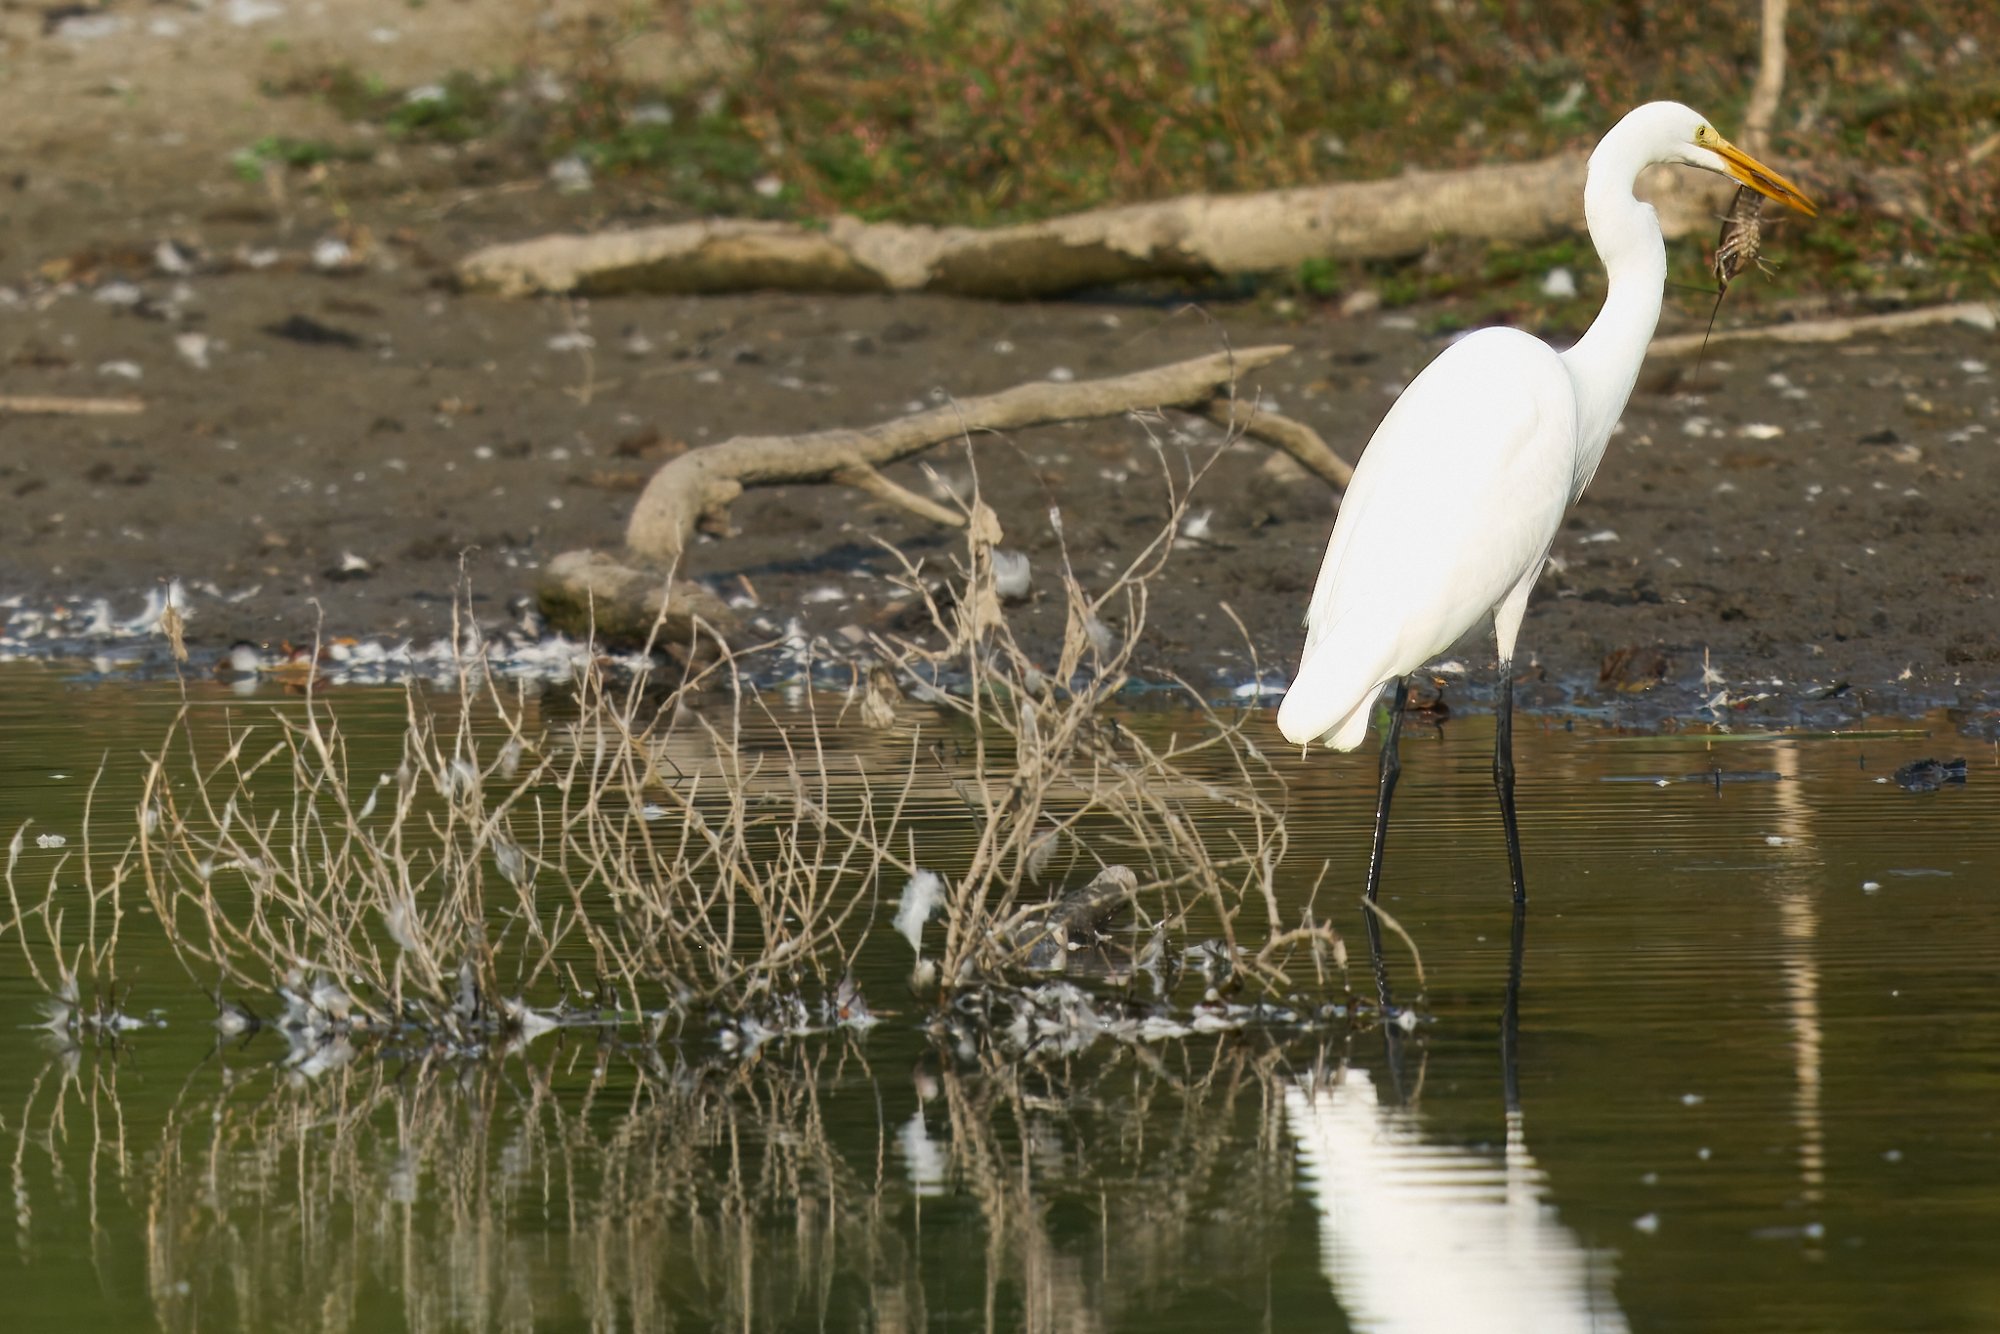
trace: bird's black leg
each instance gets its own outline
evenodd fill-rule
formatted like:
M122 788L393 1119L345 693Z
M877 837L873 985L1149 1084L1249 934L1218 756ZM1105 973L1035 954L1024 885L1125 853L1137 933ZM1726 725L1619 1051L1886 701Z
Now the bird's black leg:
M1515 806L1515 774L1512 756L1513 677L1510 662L1501 662L1500 667L1500 685L1497 705L1493 779L1498 794L1508 853L1513 899L1517 906L1525 904L1526 894Z
M1501 1049L1503 1064L1503 1093L1506 1112L1511 1116L1520 1112L1518 1075L1519 997L1523 966L1526 914L1524 901L1517 899L1513 906L1509 968L1502 1017Z
M1398 744L1404 710L1407 700L1407 687L1402 679L1398 678L1380 754L1377 807L1373 840L1365 891L1367 899L1372 903L1377 899L1391 802L1400 771Z
M1377 986L1380 1011L1386 1021L1394 1012L1378 914L1372 910L1378 896L1391 801L1399 774L1398 743L1407 693L1406 684L1398 678L1381 750L1378 786L1378 803L1365 891L1368 907L1364 912Z

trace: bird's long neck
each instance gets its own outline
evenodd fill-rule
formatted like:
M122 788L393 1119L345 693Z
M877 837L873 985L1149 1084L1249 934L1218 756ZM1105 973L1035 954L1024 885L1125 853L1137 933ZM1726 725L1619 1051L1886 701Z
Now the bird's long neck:
M1637 170L1608 159L1618 156L1600 151L1592 160L1585 191L1586 222L1609 278L1606 302L1584 337L1562 356L1575 383L1579 413L1579 457L1575 489L1577 493L1595 471L1633 387L1660 316L1667 265L1664 243L1654 208L1637 200L1632 192Z

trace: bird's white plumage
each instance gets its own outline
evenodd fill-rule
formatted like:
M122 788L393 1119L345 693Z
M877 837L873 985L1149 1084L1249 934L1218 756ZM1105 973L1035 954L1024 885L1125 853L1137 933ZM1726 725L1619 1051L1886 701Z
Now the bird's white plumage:
M1474 333L1442 353L1404 390L1365 449L1343 498L1310 608L1301 667L1278 712L1278 726L1289 741L1352 749L1366 736L1371 706L1384 687L1439 653L1488 616L1493 616L1503 665L1511 659L1520 618L1567 508L1589 481L1628 398L1659 316L1666 268L1664 244L1655 212L1631 194L1639 170L1658 161L1722 172L1810 213L1812 205L1797 189L1720 138L1698 113L1676 103L1652 103L1629 112L1592 152L1585 190L1586 220L1610 280L1605 306L1581 342L1562 354L1519 330L1495 329Z
M1544 439L1576 437L1575 400L1566 369L1548 345L1517 330L1493 329L1469 335L1432 362L1399 398L1364 451L1343 499L1308 615L1304 661L1279 713L1279 726L1294 741L1325 735L1340 749L1357 745L1366 732L1370 706L1384 685L1448 647L1541 567L1570 495L1574 474L1571 455L1537 448Z

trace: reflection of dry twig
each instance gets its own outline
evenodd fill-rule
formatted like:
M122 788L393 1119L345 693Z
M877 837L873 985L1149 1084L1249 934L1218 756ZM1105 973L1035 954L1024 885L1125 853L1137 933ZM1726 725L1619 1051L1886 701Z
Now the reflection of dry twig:
M792 1047L749 1063L573 1045L510 1066L363 1063L311 1082L264 1065L211 1065L188 1079L150 1142L129 1142L114 1061L77 1056L49 1064L7 1116L18 1241L31 1251L44 1228L69 1229L85 1189L93 1247L136 1231L154 1320L170 1334L226 1323L264 1330L379 1328L387 1308L409 1329L780 1327L919 1329L943 1314L984 1310L988 1327L1040 1330L1117 1327L1188 1287L1183 1258L1197 1249L1213 1258L1204 1288L1256 1273L1289 1218L1295 1171L1283 1120L1284 1090L1313 1053L1233 1040L1200 1039L1043 1062L915 1049L915 1086L878 1076L854 1045ZM927 1199L960 1192L978 1207L926 1211Z
M989 1325L1037 1331L1125 1327L1140 1310L1186 1283L1185 1259L1197 1249L1213 1257L1212 1275L1259 1268L1250 1258L1271 1245L1292 1188L1291 1157L1281 1135L1285 1055L1277 1049L1175 1043L1164 1050L1136 1047L1105 1063L1070 1061L1024 1069L989 1052L973 1072L947 1066L938 1077L956 1178L979 1203L985 1235L986 1311ZM1095 1250L1059 1238L1050 1227L1051 1201L1065 1195L1091 1202ZM1065 1181L1041 1165L1069 1162L1079 1180ZM996 1310L1008 1290L1019 1311Z

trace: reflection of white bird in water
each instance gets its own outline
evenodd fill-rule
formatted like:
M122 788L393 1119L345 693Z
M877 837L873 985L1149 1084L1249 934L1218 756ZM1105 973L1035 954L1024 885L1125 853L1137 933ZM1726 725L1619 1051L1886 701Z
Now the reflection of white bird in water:
M1481 1331L1509 1334L1615 1333L1628 1327L1612 1296L1609 1257L1587 1250L1544 1201L1545 1177L1526 1149L1518 1113L1509 1115L1507 1148L1502 1159L1425 1141L1414 1112L1382 1104L1366 1071L1349 1066L1338 1082L1315 1091L1295 1086L1285 1094L1289 1127L1299 1146L1309 1192L1321 1216L1321 1262L1352 1328L1370 1334Z
M1278 713L1279 729L1295 744L1321 739L1334 749L1353 750L1366 736L1373 702L1394 683L1397 701L1384 740L1376 831L1366 893L1375 899L1390 797L1396 780L1395 744L1404 696L1402 677L1445 649L1490 614L1496 627L1500 675L1494 767L1517 902L1525 898L1514 810L1511 749L1512 659L1523 612L1566 510L1589 483L1632 389L1661 311L1667 257L1655 210L1632 195L1637 175L1652 163L1676 163L1718 172L1810 215L1817 209L1797 188L1726 141L1693 109L1665 102L1639 106L1606 134L1590 158L1585 193L1586 221L1610 280L1605 306L1580 342L1561 355L1529 334L1502 327L1475 332L1443 352L1403 392L1369 442L1343 498L1308 615L1303 661Z

